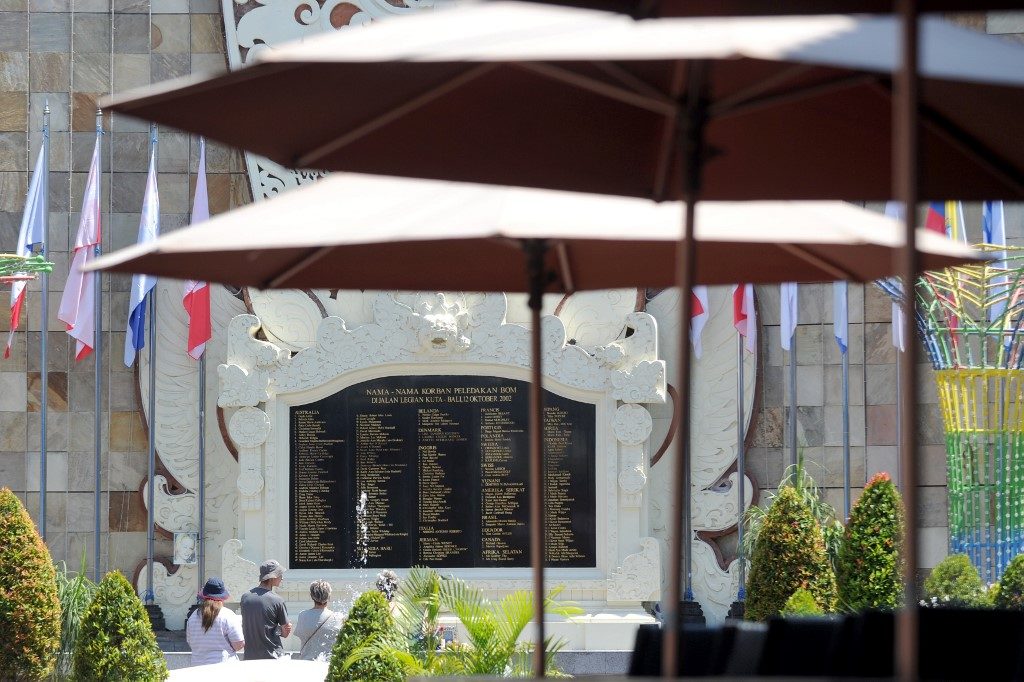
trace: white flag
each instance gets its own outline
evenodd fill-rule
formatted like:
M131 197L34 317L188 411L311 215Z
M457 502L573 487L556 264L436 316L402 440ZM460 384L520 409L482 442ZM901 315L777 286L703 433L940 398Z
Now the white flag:
M849 343L847 281L838 281L833 284L833 325L836 342L843 354L847 353Z
M44 179L48 171L44 166L48 132L44 130L44 138L31 179L15 252L18 256L29 257L33 255L35 246L42 245L45 239L46 214L48 207L44 189ZM27 281L13 281L11 286L10 331L3 358L9 358L15 330L19 327L25 296ZM46 314L44 313L43 329L46 329Z
M101 239L100 165L101 133L98 132L84 194L80 221L73 249L73 256L57 317L67 325L67 332L76 342L76 360L81 360L90 354L95 346L94 337L95 291L96 273L82 273L82 268L97 257Z
M780 284L780 323L781 347L787 351L791 349L792 338L795 333L798 321L798 288L796 283L791 282Z
M757 348L757 329L756 310L754 300L753 284L738 284L734 287L733 296L733 316L734 326L739 334L744 337L744 347L747 352L754 352Z
M906 345L906 340L903 333L904 323L904 317L902 307L899 302L893 301L891 309L892 329L892 344L901 352L905 351ZM902 202L892 201L888 201L885 207L885 215L898 220L904 220L904 210ZM902 292L902 287L897 279L890 280L897 289Z
M133 365L138 351L144 347L146 331L146 310L147 296L155 287L156 277L136 273L132 278L129 307L128 323L124 349L124 364L129 367ZM155 139L151 146L150 159L139 229L137 243L142 244L155 240L159 233L159 222L160 208L157 184L156 157Z
M710 314L707 286L699 285L692 288L692 312L690 333L695 357L699 359L702 354L702 333Z

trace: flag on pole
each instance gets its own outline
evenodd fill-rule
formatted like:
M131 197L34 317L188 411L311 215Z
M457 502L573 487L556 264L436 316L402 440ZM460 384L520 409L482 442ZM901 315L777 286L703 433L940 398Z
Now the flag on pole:
M1006 247L1005 221L1002 201L983 201L982 221L983 243ZM989 322L994 321L1003 315L1008 303L1004 298L994 302L989 308ZM992 293L997 296L1008 296L1008 285L1009 280L1007 275L1001 275L992 280L997 285ZM994 268L1004 268L1007 266L1004 259L991 263ZM1005 250L996 252L1005 259L1006 253Z
M744 347L749 352L754 352L757 346L757 333L756 312L754 304L754 297L753 284L737 284L734 289L733 296L733 309L734 325L740 335L744 337Z
M699 359L702 354L702 333L709 316L708 289L703 285L699 285L692 288L692 313L690 333L692 343L695 357Z
M835 339L840 351L844 354L848 352L849 338L848 315L848 301L847 292L848 286L846 281L838 281L833 283L833 326Z
M67 325L67 332L76 342L76 361L84 359L94 349L94 313L96 276L92 273L83 273L82 268L96 257L101 241L100 158L102 131L98 132L84 194L81 215L68 276L58 312L58 318Z
M942 202L930 202L926 213L925 224L926 229L948 236L949 236L949 227L947 223L946 205ZM887 205L892 204L898 202L888 202ZM900 207L900 212L902 215L902 207Z
M129 367L133 365L138 351L144 347L146 330L145 311L148 295L155 286L156 278L148 275L136 274L132 277L127 331L124 349L124 364ZM157 185L155 135L151 142L150 159L137 242L141 244L154 240L159 235L159 197Z
M891 305L892 325L892 344L901 352L905 351L905 340L903 332L904 326L904 319L902 307L899 302L893 301ZM902 203L895 201L888 201L885 207L885 215L894 219L902 221L905 214ZM894 277L891 281L898 291L902 292L902 284ZM932 207L936 204L930 204L929 211L929 218L931 215ZM943 228L941 232L945 234L944 219L943 217ZM931 225L925 225L930 229L934 229Z
M207 282L189 280L185 282L182 302L188 318L187 354L197 361L202 356L206 343L212 336L210 305L210 288ZM209 209L205 155L205 140L201 138L195 193L191 216L191 225L199 224L209 218ZM696 318L690 334L697 333L697 339L694 343L696 356L700 358L700 332L696 325Z
M784 350L790 351L798 320L798 291L797 284L793 282L780 284L780 324L781 346Z
M31 179L15 252L18 256L29 257L33 255L35 247L43 244L45 237L47 198L44 194L44 179L48 169L44 167L46 154L46 134L44 130L44 142L40 149ZM11 284L10 331L3 358L9 358L15 332L19 326L27 287L27 281L16 281ZM47 315L43 312L44 321Z

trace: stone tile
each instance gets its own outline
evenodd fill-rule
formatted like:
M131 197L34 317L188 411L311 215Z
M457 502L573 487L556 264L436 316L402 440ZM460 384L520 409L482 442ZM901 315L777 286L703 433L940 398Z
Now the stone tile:
M188 14L161 14L153 16L152 24L153 30L153 52L160 54L181 54L190 52L190 23Z
M70 12L71 8L70 4L70 0L29 0L28 5L29 9L32 13L41 12L57 12L59 13Z
M917 419L917 435L920 446L945 443L945 434L941 416L936 408L918 410Z
M0 451L20 451L24 452L26 445L27 414L23 413L11 412L4 412L0 414Z
M75 54L72 66L72 73L76 90L87 93L106 92L110 90L110 66L109 53L83 53Z
M822 491L822 496L823 500L834 508L840 516L843 514L844 500L844 492L842 488L827 488ZM850 496L850 505L855 505L863 491L863 486L851 487Z
M136 387L133 373L124 371L119 371L111 373L109 386L111 391L111 408L115 410L135 410L137 407L136 396Z
M875 446L869 445L866 449L866 468L865 472L868 477L880 472L885 472L889 473L895 483L899 486L899 464L898 449L895 445Z
M947 455L945 445L933 445L921 445L918 450L919 462L919 481L921 485L932 486L945 486L947 482Z
M842 386L842 368L838 365L826 365L823 369L825 391L824 395L825 405L841 405L843 401ZM849 401L851 405L864 405L864 391L863 366L851 363L849 370Z
M112 134L113 154L113 164L119 173L129 172L140 173L146 173L148 169L149 153L149 135L145 133L132 133L116 132ZM137 203L141 207L141 193Z
M68 476L68 457L66 452L49 451L47 458L46 489L51 492L55 491L60 492L67 490ZM38 452L28 452L26 456L27 468L26 474L29 488L36 491L41 490L41 469L40 456Z
M150 25L148 16L137 14L121 14L115 13L114 19L113 48L115 54L148 54L150 47Z
M868 405L894 404L896 400L897 375L894 365L869 365L865 368L867 375L866 389L867 395L867 401Z
M97 102L107 88L103 87L93 91L87 91L85 87L77 82L76 74L76 92L72 93L71 124L71 130L77 132L89 132L95 134ZM109 74L109 55L108 60L104 73ZM92 149L94 144L89 144L87 148ZM76 57L76 69L79 61ZM80 206L80 202L76 202L76 206ZM82 170L79 166L75 170ZM104 130L108 129L105 124Z
M877 287L873 286L864 286L864 321L870 323L891 322L892 315L891 310L892 299Z
M116 15L134 13L149 14L151 3L146 0L113 0L114 11Z
M190 209L191 197L189 193L188 177L184 173L176 174L165 173L158 176L158 187L160 195L161 212L169 214L180 214L187 213Z
M852 364L859 364L864 354L863 341L863 325L851 323L848 330L848 352ZM835 340L834 329L829 323L825 329L825 337L823 341L824 357L824 362L829 365L840 365L842 361L842 353Z
M897 413L895 405L868 405L866 409L867 445L896 445L897 439Z
M61 52L69 49L71 32L71 15L66 13L47 13L43 14L33 15L29 31L29 52Z
M799 323L804 324L818 324L823 321L826 295L831 305L832 289L831 284L803 284L798 285L798 307Z
M0 92L0 131L24 132L27 124L27 108L28 104L24 93L18 92ZM20 204L22 197L12 204Z
M75 16L75 41L74 48L76 56L80 53L100 53L109 54L111 43L111 21L108 13L85 13L77 12Z
M68 531L93 531L95 522L95 495L90 492L75 492L67 494L67 504L68 518L67 527ZM107 496L105 493L101 498L101 514L103 513Z
M193 54L206 53L211 53L219 55L223 54L224 47L224 29L220 14L202 14L191 16L191 50Z
M109 447L111 452L118 452L122 453L131 451L132 439L131 435L132 429L132 421L134 413L126 412L111 412L109 416L110 422L110 434Z
M95 452L74 452L68 454L68 490L72 492L90 492L95 490ZM109 481L105 487L109 486Z
M28 59L24 51L6 52L0 46L0 91L22 91L27 89L29 72Z
M0 12L25 12L27 4L25 0L0 0Z
M842 487L844 480L844 449L840 447L825 447L824 452L824 467L829 475L818 483L825 486ZM862 486L865 480L865 449L861 447L850 447L850 476L851 486Z
M825 406L825 427L824 446L843 446L843 410L841 406ZM862 447L865 443L865 411L863 406L851 406L849 412L850 445Z
M0 482L0 487L7 487L14 491L24 491L28 489L26 471L26 456L23 449L19 451L0 452Z
M799 445L815 447L823 445L824 437L824 425L823 408L812 406L798 406L797 411L798 433L797 440Z
M51 531L48 527L45 541L48 549L54 562L65 562L71 570L77 570L80 563L80 559L75 559L67 555L67 534L62 531Z
M917 522L919 527L939 527L948 525L948 510L946 488L935 486L918 486L918 499Z
M67 367L68 349L68 335L64 332L49 332L47 346L48 368ZM63 378L64 390L56 396L50 394L50 409L60 409L59 405L63 404L66 410L66 377ZM39 353L33 353L28 359L28 371L33 372L38 372L40 368ZM40 337L40 332L30 332L28 336L29 344L32 348L39 349ZM56 387L52 382L61 380L53 378L57 371L51 371L49 375L50 390L54 391ZM36 390L36 399L38 403L39 390L37 385ZM55 399L57 397L61 398L58 403ZM30 387L29 395L33 395Z
M50 133L49 163L51 168L67 168L70 161L69 139L67 135L63 135L59 133ZM30 135L29 147L32 164L37 159L42 147L43 135L42 131L32 131ZM60 280L62 285L66 277L66 271ZM50 255L56 253L57 249L51 249ZM51 278L57 277L52 272ZM58 246L65 246L61 242Z
M762 374L760 386L761 393L760 397L764 407L774 407L781 406L784 402L784 393L783 389L785 384L782 378L783 372L781 367L767 365L762 367Z
M892 343L892 333L891 324L883 323L866 323L865 328L865 360L867 364L894 364L896 360L896 350Z
M72 132L72 162L75 169L81 171L83 175L83 192L84 190L84 180L89 169L95 149L95 130L86 132ZM101 166L104 170L104 181L108 180L106 170L110 168L110 145L106 137L100 145L100 160ZM77 232L77 223L74 230Z
M57 531L67 528L69 518L67 512L67 494L63 492L48 492L46 496L46 520L49 534L50 529ZM39 495L35 492L35 509L39 510Z
M0 372L0 412L24 412L26 408L26 375L22 372L6 372Z
M233 207L233 194L232 180L234 176L227 174L208 174L208 191L211 214L216 214L224 212ZM193 184L190 193L194 193L194 177L192 180Z
M211 75L225 72L227 69L227 62L226 58L223 54L213 53L193 53L191 56L191 73Z
M782 407L777 407L762 409L758 416L754 437L750 444L756 446L771 448L778 448L782 446L784 430Z
M47 451L66 451L68 445L70 417L67 412L48 411L47 416ZM27 417L27 448L31 451L41 450L41 413L29 413Z
M26 364L26 359L27 350L25 334L20 332L14 337L11 349L11 355L6 359L2 360L3 369L11 371L24 371Z
M187 14L189 11L189 0L152 0L152 10L154 14Z
M117 91L139 88L151 84L150 56L146 54L114 54L114 86Z
M160 173L189 173L191 169L188 164L189 154L189 135L184 133L177 133L166 129L160 131L159 138L158 161L158 169ZM190 185L189 197L192 194Z
M152 55L151 70L151 79L155 83L184 76L190 74L190 56L186 53L164 54L156 53Z
M0 172L0 211L19 212L22 210L22 206L27 189L26 174L23 172Z
M146 531L148 527L147 511L143 502L141 493L137 491L115 491L110 493L110 503L108 523L108 529L119 533Z
M920 406L933 406L927 409L935 409L938 404L938 397L934 371L930 365L919 365L918 370L918 389L916 393L916 400Z
M221 5L215 0L190 0L190 14L194 15L199 14L221 14Z
M132 416L131 425L131 440L133 450L137 452L148 451L148 430L142 411L130 412Z
M780 325L780 295L778 285L757 285L755 288L755 302L757 309L758 320L763 325Z
M115 172L112 191L113 212L130 213L140 210L145 187L146 173L142 172L131 173L123 172Z
M12 52L25 51L27 47L27 15L24 11L24 4L20 9L15 11L0 11L0 51L8 51Z
M797 365L797 405L820 406L824 404L823 388L823 368L820 364L807 366ZM789 368L787 367L783 374L788 390Z
M231 185L232 189L231 202L231 208L235 208L247 205L253 201L252 195L252 191L247 174L242 173L233 173L231 176ZM760 344L762 350L758 352L763 352L764 345Z
M110 490L127 491L137 491L148 470L147 453L138 451L128 453L112 452L110 456L109 479L108 484Z
M945 559L948 554L949 539L948 526L943 526L920 528L918 532L920 551L918 559L919 566L923 568L932 568Z
M0 132L0 171L25 171L28 165L26 140L24 132Z
M87 412L76 412L71 414L69 451L83 452L94 450L94 414Z

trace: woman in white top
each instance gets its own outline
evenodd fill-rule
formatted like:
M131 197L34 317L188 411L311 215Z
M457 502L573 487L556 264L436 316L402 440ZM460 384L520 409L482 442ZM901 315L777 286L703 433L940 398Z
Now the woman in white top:
M298 616L295 633L301 642L301 648L297 658L304 660L328 660L344 620L341 615L327 608L331 593L331 586L326 580L316 580L310 586L310 596L314 604L313 608L301 612Z
M186 634L188 643L192 650L192 665L202 665L238 660L237 652L241 651L244 647L241 619L222 605L230 596L221 578L212 577L207 581L200 596L203 601L202 605L192 613L186 624Z

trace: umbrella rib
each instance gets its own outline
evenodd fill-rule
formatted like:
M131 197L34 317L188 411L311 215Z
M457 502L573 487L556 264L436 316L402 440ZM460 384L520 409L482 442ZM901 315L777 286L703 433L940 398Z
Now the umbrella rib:
M509 64L521 69L539 74L577 88L590 91L596 94L642 109L666 116L675 116L678 106L665 96L655 97L638 93L567 69L543 62L513 62Z
M824 272L831 276L832 280L844 280L857 281L860 279L856 274L845 268L811 252L805 247L789 243L776 243L777 247L816 267L820 268Z
M654 179L652 190L652 198L658 201L663 200L673 152L677 149L680 113L677 109L676 116L666 117ZM681 93L685 77L684 61L677 61L675 64L670 85L672 96L678 100Z
M399 105L394 107L348 132L297 157L294 167L301 168L315 167L318 161L328 155L335 152L386 125L416 110L497 68L500 63L483 63L475 66L431 89Z
M559 264L560 278L566 294L575 293L576 289L572 269L568 253L567 248L564 242L560 242L555 245L555 251Z
M863 85L877 83L881 76L874 74L858 74L839 77L811 85L798 87L791 90L776 93L736 103L727 108L716 108L713 117L718 120L747 113L760 109L768 108L815 97Z
M734 106L741 105L761 95L775 87L791 80L807 72L812 68L808 65L797 65L782 71L770 77L759 81L753 85L723 98L709 107L709 115L713 117L723 111L727 111Z
M322 258L328 254L333 247L327 246L322 246L314 249L310 252L306 253L283 271L269 280L264 288L281 288L293 276Z

